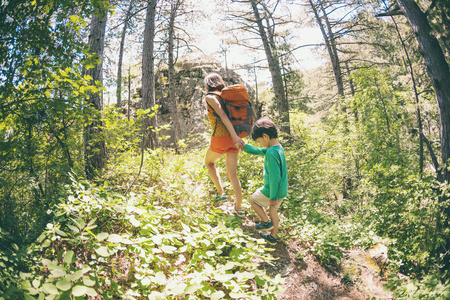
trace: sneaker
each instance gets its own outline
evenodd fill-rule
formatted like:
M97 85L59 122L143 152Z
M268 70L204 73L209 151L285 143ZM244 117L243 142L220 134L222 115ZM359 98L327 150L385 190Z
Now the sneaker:
M225 203L228 199L227 195L224 193L220 196L217 194L214 198L214 202L219 203Z
M231 213L237 215L237 216L243 218L241 217L245 217L245 210L243 209L237 209L236 206L234 206L229 209Z
M276 245L278 241L277 239L270 235L270 233L265 232L261 232L260 235L263 239L265 239L268 243L272 245Z
M265 222L261 221L261 223L255 225L255 229L258 231L268 231L272 229L273 229L273 225L271 221Z

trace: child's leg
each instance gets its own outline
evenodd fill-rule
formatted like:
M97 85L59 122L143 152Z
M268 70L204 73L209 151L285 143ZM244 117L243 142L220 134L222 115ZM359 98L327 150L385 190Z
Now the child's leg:
M216 187L218 195L222 195L224 192L221 182L221 180L215 165L216 161L219 159L222 154L212 151L209 148L206 153L205 159L205 163L208 169L208 172L210 177L213 182L215 187Z
M251 198L250 201L252 207L255 212L263 222L268 222L269 220L269 219L263 208L255 203L254 202Z
M227 175L231 183L236 199L236 204L235 202L236 209L242 209L242 193L241 184L238 177L237 173L237 169L238 157L239 153L235 153L227 152L225 155Z
M278 232L279 225L279 221L278 210L272 207L269 207L269 215L273 225L273 229L271 231L271 236L275 238Z

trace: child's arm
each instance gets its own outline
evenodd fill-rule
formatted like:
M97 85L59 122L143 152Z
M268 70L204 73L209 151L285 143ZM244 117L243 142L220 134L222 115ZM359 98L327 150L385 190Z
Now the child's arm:
M245 151L247 153L256 155L260 155L265 156L266 152L267 152L267 148L262 148L254 146L247 144L245 144L244 152Z

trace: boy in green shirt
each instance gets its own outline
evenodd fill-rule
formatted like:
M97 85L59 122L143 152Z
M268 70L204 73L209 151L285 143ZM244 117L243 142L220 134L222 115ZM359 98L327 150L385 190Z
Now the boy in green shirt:
M256 191L250 198L250 202L252 207L261 220L261 223L255 225L255 229L259 231L270 231L270 233L266 232L259 233L269 244L274 245L277 243L276 235L277 235L279 224L278 210L283 200L287 195L287 166L283 148L277 139L278 135L277 128L273 121L266 117L263 117L255 122L252 129L252 139L260 144L261 148L246 144L244 151L251 154L264 156L264 186ZM264 211L268 207L268 215Z

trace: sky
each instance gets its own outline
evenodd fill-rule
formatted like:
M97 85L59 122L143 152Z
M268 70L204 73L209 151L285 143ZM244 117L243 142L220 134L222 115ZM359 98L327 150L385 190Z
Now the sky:
M197 21L193 26L195 27L194 31L197 37L196 46L200 48L205 54L215 57L225 68L225 57L223 49L224 45L223 39L225 39L224 35L220 34L219 25L220 21L223 17L223 13L221 9L217 9L216 5L216 1L204 0L197 0L196 2L201 4L204 11L209 12L208 16ZM243 65L251 64L256 60L265 60L264 52L261 52L258 58L256 54L241 46L231 45L226 45L226 64L229 69L233 69L247 81L252 81L252 78L248 77L247 71L238 69ZM322 65L324 61L321 55L316 52L316 47L301 47L293 53L297 62L293 67L302 71L308 70ZM294 37L291 43L298 47L304 45L315 45L323 43L322 35L319 28L315 28L310 26L301 27L297 24L293 33ZM258 75L259 80L270 81L270 72L266 69L260 71ZM303 8L299 6L293 8L298 11L291 11L292 15L304 16Z

